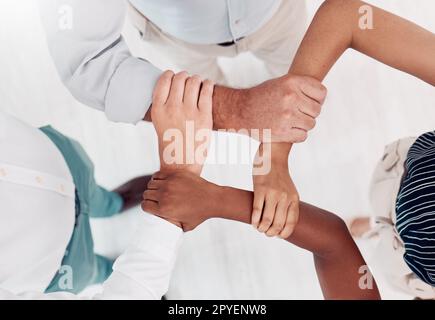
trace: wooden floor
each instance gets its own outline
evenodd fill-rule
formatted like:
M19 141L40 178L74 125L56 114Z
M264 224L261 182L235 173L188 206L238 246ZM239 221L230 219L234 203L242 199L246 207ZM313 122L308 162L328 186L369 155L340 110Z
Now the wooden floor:
M347 220L356 214L369 214L368 187L372 170L386 143L405 136L417 135L435 128L435 91L433 87L353 52L348 52L333 69L326 82L329 89L329 97L317 126L307 142L295 147L291 160L291 171L303 200L336 213ZM11 113L37 126L49 123L80 141L95 161L98 181L106 187L113 187L136 175L151 173L158 169L156 136L151 125L142 123L136 127L109 123L102 114L77 103L60 82L50 58L33 0L1 0L0 5L0 109ZM265 299L322 299L315 275L310 254L280 241L264 237L248 226L225 221L209 221L194 232L188 235L181 250L168 298ZM107 221L96 221L93 225L98 251L115 256L124 248L140 210L133 210L124 216ZM435 2L431 0L379 0L371 1L435 31ZM252 188L249 165L210 165L205 166L203 176L213 182L248 189ZM250 79L262 80L265 76L262 65L248 54L233 60L223 60L222 65L233 83L242 86L249 84ZM134 52L153 61L160 67L172 67L160 59L160 55L140 42L131 26L127 25L125 33ZM384 298L408 298L387 287L378 275ZM373 266L376 275L376 261L370 261L371 243L360 243L366 257ZM322 1L308 1L311 15ZM242 138L241 148L248 153L250 141ZM217 143L222 143L228 136L215 136Z

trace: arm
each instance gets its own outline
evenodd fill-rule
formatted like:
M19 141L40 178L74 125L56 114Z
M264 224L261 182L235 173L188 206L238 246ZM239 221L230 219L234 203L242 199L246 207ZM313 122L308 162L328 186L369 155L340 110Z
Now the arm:
M39 0L40 15L46 31L48 46L61 79L75 98L79 101L98 110L104 111L109 120L120 122L135 123L143 119L151 103L152 91L161 71L144 60L132 56L121 34L127 7L126 1L114 0L95 0L91 1L71 0Z
M310 76L322 81L338 59L348 48L352 48L390 66L411 74L435 86L435 35L428 31L408 21L371 5L373 12L374 29L364 29L360 27L361 14L360 8L365 8L366 4L358 0L326 0L318 11L302 42L288 73ZM257 189L261 189L261 184L267 184L271 180L276 187L280 185L274 182L284 177L288 180L288 168L284 167L280 170L282 174L259 177L254 177L254 190L257 196ZM283 143L272 147L276 150L272 155L275 163L286 162L289 154L285 151L291 149L291 145ZM296 190L290 188L291 184L287 184L287 188L280 188L280 192L286 192L290 195L297 195ZM259 210L253 210L254 221L258 220ZM298 215L296 210L288 214L294 216ZM260 202L256 207L263 207Z
M95 299L160 299L168 290L170 277L175 263L176 253L181 242L182 236L182 230L178 227L162 219L148 215L143 214L138 223L138 231L133 241L129 247L116 261L113 268L113 273L103 285L103 292L93 297L83 297L68 293L62 292L46 294L35 292L27 292L15 293L0 287L0 299L53 299L60 300Z
M291 236L285 240L312 252L314 257L318 278L326 299L380 299L379 293L375 283L373 281L373 288L364 290L359 287L360 280L363 275L359 273L360 268L366 264L342 220L333 214L306 204L302 203L300 209L300 217L295 229ZM218 186L188 172L179 172L170 174L161 172L154 175L144 195L143 210L147 211L167 219L181 222L185 231L192 230L205 221L211 218L222 218L250 224L253 199L253 193L232 188Z
M305 203L301 202L299 220L292 235L285 240L291 243L312 252L319 282L325 299L380 299L379 293L375 283L372 290L360 289L359 283L362 276L359 272L360 268L366 264L358 248L349 233L345 224L340 218L333 214ZM250 213L252 209L253 193L229 188L221 188L220 197L225 200L223 205L213 208L217 217L248 223L250 222Z
M255 129L259 130L259 136L251 134L254 139L267 142L303 142L307 137L307 133L315 126L315 119L320 115L321 107L326 96L326 88L314 78L289 74L278 78L269 80L255 87L247 89L234 89L216 85L213 97L213 121L215 130L222 129L248 130ZM319 101L313 101L310 96L311 91L319 92L322 97ZM264 135L264 130L270 130L270 135Z
M319 116L326 93L326 88L318 81L312 78L289 74L285 76L267 81L255 87L247 89L237 89L216 85L214 90L212 103L213 125L213 130L235 130L242 134L247 134L258 141L275 142L303 142L307 137L307 132L315 126L315 118ZM311 99L309 95L312 91L321 93L320 103ZM145 121L153 121L152 110L148 110Z
M364 29L359 27L362 14L359 9L367 4L358 0L326 0L319 9L312 22L298 51L290 69L291 73L311 76L322 81L340 56L350 47L385 64L413 75L430 84L435 85L435 48L435 34L428 31L411 22L376 7L370 5L373 13L373 29Z

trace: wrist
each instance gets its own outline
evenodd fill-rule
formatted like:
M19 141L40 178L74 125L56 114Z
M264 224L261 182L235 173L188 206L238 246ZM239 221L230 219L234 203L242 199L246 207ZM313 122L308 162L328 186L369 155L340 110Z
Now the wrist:
M222 212L225 211L226 197L226 187L220 186L213 183L207 182L208 193L209 197L205 200L206 204L206 210L202 210L202 217L204 221L214 218L222 218Z
M187 171L192 173L198 176L200 176L202 171L202 165L189 165L179 164L181 165L176 164L172 164L168 165L168 164L161 163L160 170L161 171L170 173L183 172Z
M220 86L215 86L213 98L213 117L214 129L233 129L238 130L242 128L250 128L244 122L243 113L243 109L246 104L248 93L248 89L236 89Z
M274 166L288 166L288 158L293 144L287 143L261 143L257 152L257 157L261 157L264 161L268 161Z

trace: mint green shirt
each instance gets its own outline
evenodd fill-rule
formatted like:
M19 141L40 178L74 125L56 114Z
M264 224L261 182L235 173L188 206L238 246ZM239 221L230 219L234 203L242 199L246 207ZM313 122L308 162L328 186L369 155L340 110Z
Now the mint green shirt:
M123 201L119 194L107 190L97 184L94 177L94 165L79 143L65 136L51 127L47 126L39 129L48 136L61 152L71 172L76 188L76 219L73 234L65 252L61 267L54 277L46 292L66 291L77 294L89 285L103 282L111 274L113 261L95 254L92 234L90 224L90 218L98 218L109 217L119 213L123 206Z

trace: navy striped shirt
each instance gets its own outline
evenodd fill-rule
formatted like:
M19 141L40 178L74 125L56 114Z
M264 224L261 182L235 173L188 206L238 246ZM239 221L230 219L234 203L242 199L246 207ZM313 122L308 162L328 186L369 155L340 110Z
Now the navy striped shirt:
M435 286L435 132L429 132L419 137L410 149L405 164L406 172L399 191L396 204L396 210L397 218L396 227L405 245L405 249L404 260L415 274L422 280L430 285Z

